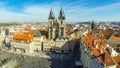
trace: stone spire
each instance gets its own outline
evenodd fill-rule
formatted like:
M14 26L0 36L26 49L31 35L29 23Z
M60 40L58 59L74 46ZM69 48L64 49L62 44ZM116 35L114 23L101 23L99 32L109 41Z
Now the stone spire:
M61 7L60 13L58 19L61 20L65 20L65 15L63 9Z
M55 19L54 12L53 14L52 7L50 11L49 18L47 19Z

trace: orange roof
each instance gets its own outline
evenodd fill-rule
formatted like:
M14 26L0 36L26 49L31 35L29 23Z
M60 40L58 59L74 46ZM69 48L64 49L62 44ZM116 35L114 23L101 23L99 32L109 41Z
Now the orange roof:
M117 37L113 35L108 39L111 40L116 41L120 41L120 37Z
M83 37L82 39L85 44L91 45L95 44L92 42L98 39L96 36L88 34L88 35Z
M113 58L115 62L116 63L120 63L120 56L117 56L113 57Z
M106 35L110 34L114 32L114 30L109 29L111 30L105 30L101 29L101 34Z
M107 43L107 40L103 39L102 41L101 39L101 44L104 45L108 44Z
M91 51L93 55L97 57L98 55L99 57L100 53L98 49L94 49Z
M21 34L27 34L34 35L36 33L34 31L30 31L28 32L24 32Z
M102 63L103 61L103 60L102 56L98 56L100 57L97 57L98 61Z
M102 51L105 53L104 58L104 62L106 65L107 66L114 65L115 64L111 56L108 51L104 48L102 48Z
M88 34L86 37L85 35L82 39L85 44L93 45L92 44L92 40L90 36Z
M32 41L33 37L33 32L24 32L20 34L15 34L11 35L13 36L13 39L25 40Z
M99 39L95 36L90 34L86 34L88 35L82 37L82 40L86 46L87 48L88 46L91 50L91 53L95 56L97 57L98 61L102 63L103 61L106 66L114 65L116 63L120 63L120 56L119 56L112 58L108 50L104 47L107 43L107 40L102 38L103 39L97 40ZM115 31L112 30L102 30L102 33L105 35L110 34ZM120 41L120 37L111 36L110 39L111 40ZM95 48L93 43L95 43L92 41L95 41L96 44L94 45L97 45L98 48Z
M94 49L91 51L93 55L97 57L98 61L102 63L103 61L103 59L101 55L100 57L101 54L99 50L98 49Z
M98 49L100 50L101 48L107 44L107 42L104 38L103 40L98 40L96 41Z
M87 46L91 49L93 49L95 47L92 45Z
M91 37L93 40L97 40L98 38L97 37L92 35Z

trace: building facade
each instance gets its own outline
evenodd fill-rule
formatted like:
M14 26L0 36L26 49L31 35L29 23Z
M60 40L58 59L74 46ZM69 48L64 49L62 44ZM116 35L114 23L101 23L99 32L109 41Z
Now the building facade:
M92 55L90 50L85 47L84 43L80 40L81 41L80 44L81 58L80 58L82 62L83 66L83 68L97 68L95 67L100 68L105 68L102 66L104 65L100 63L96 57Z
M10 47L13 49L10 49L14 52L25 53L33 53L33 47L34 47L33 43L28 42L26 41L16 40L12 40L11 43L12 46Z
M58 18L58 22L57 19L56 20L53 12L51 8L49 16L48 21L48 29L49 27L48 34L48 38L53 39L55 39L61 36L65 36L65 15L63 9L61 8L59 17Z
M58 38L54 41L55 40L46 40L42 42L43 50L44 51L58 51L60 52L65 51L63 52L73 51L74 49L74 40L70 40L69 38L63 38L65 39L61 38L62 39Z

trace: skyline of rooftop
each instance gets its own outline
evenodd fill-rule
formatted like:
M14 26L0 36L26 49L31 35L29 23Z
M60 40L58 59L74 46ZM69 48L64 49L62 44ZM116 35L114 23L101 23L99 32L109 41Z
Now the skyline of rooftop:
M74 22L89 21L93 20L98 21L120 21L119 19L120 15L119 11L120 7L119 8L120 4L120 1L116 0L109 0L105 1L97 0L92 1L90 0L64 0L66 1L60 0L44 0L46 1L40 0L22 0L18 1L14 0L0 0L0 22L47 22L48 20L49 13L52 6L52 8L56 18L58 18L58 17L61 7L62 6L64 10L66 18L66 22Z

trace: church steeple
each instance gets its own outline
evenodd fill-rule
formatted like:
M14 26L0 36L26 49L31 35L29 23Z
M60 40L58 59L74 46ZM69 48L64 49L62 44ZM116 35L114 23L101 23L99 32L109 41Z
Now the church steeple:
M65 15L63 9L61 7L60 13L58 19L61 20L65 20Z
M50 11L49 18L47 19L55 19L54 12L53 14L52 7Z
M48 20L49 24L48 25L49 28L48 33L48 38L53 39L55 39L59 37L65 36L65 31L66 33L65 28L65 22L64 24L65 20L65 15L63 9L61 7L60 13L57 21L57 18L56 20L54 14L51 8Z

